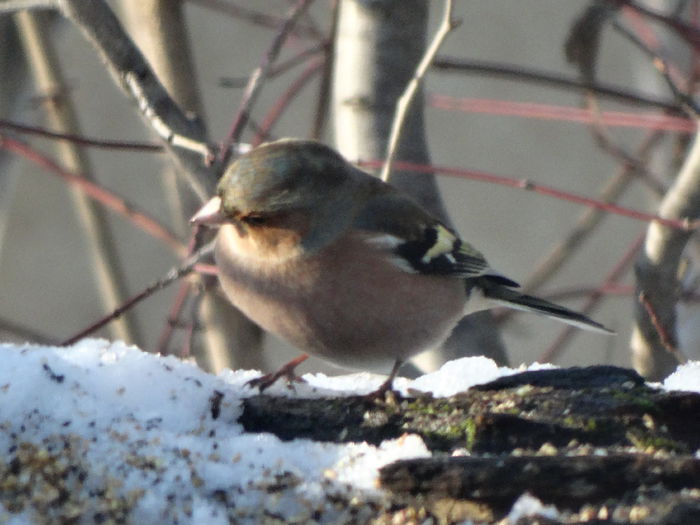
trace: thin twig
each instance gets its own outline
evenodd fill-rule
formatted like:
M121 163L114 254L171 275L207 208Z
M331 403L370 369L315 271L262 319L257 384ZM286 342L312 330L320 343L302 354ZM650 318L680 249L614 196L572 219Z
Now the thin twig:
M606 277L602 285L591 293L582 308L578 309L582 313L587 314L591 312L605 294L605 288L615 284L626 274L634 260L644 243L645 233L641 233L629 247L623 256L616 264ZM566 344L570 339L578 330L568 325L545 351L538 357L538 362L552 362L560 353Z
M212 276L216 277L218 274L218 270L216 266L212 264L202 263L198 263L195 268L196 272L202 275Z
M158 341L155 352L164 355L168 353L168 347L174 331L178 323L183 309L192 289L192 283L184 281L181 285L176 296L171 305L165 324ZM188 242L187 251L188 257L192 255L200 246L203 241L204 243L206 229L197 224L194 228ZM198 263L193 270L198 271L198 267L203 263Z
M600 148L618 161L620 165L626 168L625 172L631 175L635 175L647 185L655 195L661 197L667 189L667 185L663 182L659 176L651 172L647 167L648 163L647 159L640 158L640 154L629 154L622 145L617 143L613 138L605 123L601 119L601 112L598 103L590 93L586 98L587 105L594 119L591 128L593 137ZM647 145L649 140L655 137L654 143L664 135L659 133L655 133L648 136L641 148L641 152L649 148Z
M60 177L70 184L78 186L90 197L123 216L137 227L168 245L176 253L183 256L187 249L176 236L152 217L136 208L125 200L114 193L82 177L64 169L52 160L21 141L0 134L0 148L18 154L49 172Z
M169 353L168 349L175 328L179 321L181 313L186 301L189 296L191 287L191 283L187 281L183 281L173 301L167 316L165 325L158 340L154 353L165 355Z
M574 226L564 239L557 243L542 260L522 286L525 291L532 292L544 284L562 267L564 263L593 231L605 215L603 210L595 208L589 208L580 215ZM638 163L622 165L619 173L607 182L599 194L598 199L603 202L613 203L617 200L635 177L634 173L637 169ZM646 155L663 135L659 133L652 133L645 139L638 152L639 156Z
M85 329L62 342L60 346L68 346L93 333L120 316L140 302L168 286L177 280L192 272L200 259L211 252L213 248L213 242L211 242L188 258L180 265L169 270L165 276L157 280L127 301L108 315L102 318Z
M610 111L601 111L593 115L590 110L576 106L568 106L483 98L468 98L448 96L441 94L431 93L428 98L428 104L432 107L443 110L523 118L586 124L602 123L609 127L622 127L691 133L696 131L696 121L689 118L664 114L656 112L650 113Z
M653 326L657 332L660 341L663 347L677 359L682 364L687 362L687 358L681 353L675 341L675 336L668 332L666 328L654 309L646 294L643 291L639 293L637 298L639 302L645 310Z
M678 104L624 88L610 85L600 82L588 82L574 77L513 64L476 60L470 60L447 56L437 56L431 66L438 71L466 73L482 73L498 77L515 80L519 82L530 82L555 87L567 89L571 88L593 92L599 95L629 103L660 108L669 111L680 112L681 108Z
M525 190L598 209L644 222L654 222L680 231L689 232L697 229L700 220L694 219L670 219L585 197L544 185L535 183L527 179L518 179L501 176L481 171L462 169L437 165L423 165L401 161L394 164L398 169L420 173L439 173L466 178L473 180L506 186ZM375 168L383 165L382 161L373 160L357 162L361 167Z
M621 160L621 167L619 173L607 182L597 198L601 201L611 203L617 201L637 175L646 174L645 180L652 179L646 170L644 159L649 153L651 149L664 135L658 132L649 134L643 142L635 156L628 155L619 147L613 144L605 127L601 120L601 113L594 94L588 91L586 98L587 106L586 110L593 122L592 131L599 139L606 150L616 154L617 158ZM555 245L536 267L523 285L523 290L529 293L533 292L553 277L556 273L575 252L594 230L606 214L602 209L589 208L580 215L575 225L562 241Z
M120 88L137 103L141 115L164 142L168 150L183 169L177 171L185 180L194 193L203 201L210 196L216 183L216 174L211 167L213 156L200 120L185 114L172 99L157 78L139 50L129 38L117 18L104 0L62 0L56 3L62 14L78 27L100 56Z
M217 11L252 23L257 25L271 29L278 29L283 20L278 16L270 15L266 13L239 6L228 0L189 0L190 3L197 4L209 9ZM300 38L319 38L318 32L312 27L301 24L297 24L291 29L290 34Z
M161 144L142 142L97 139L69 133L62 133L45 129L41 127L27 125L0 118L0 129L6 129L21 133L39 136L52 139L67 141L82 146L113 150L119 150L153 152L163 152L164 148Z
M241 133L249 119L251 110L260 93L272 64L276 59L291 30L301 15L313 0L298 0L288 13L260 64L251 75L240 105L229 132L222 144L219 154L221 166L225 166L229 161L231 154L231 145L239 141Z
M398 149L405 120L411 105L427 71L444 41L450 32L460 24L453 17L453 0L445 0L445 6L442 20L434 38L420 62L410 82L397 102L396 110L388 143L386 157L380 176L383 181L388 181Z
M300 52L296 55L284 61L278 63L268 71L267 78L270 79L277 77L312 58L326 53L324 45L316 45ZM219 86L226 88L245 88L249 80L249 77L222 77L219 81Z
M270 132L293 100L302 90L316 75L321 69L323 65L323 61L315 61L307 66L297 78L289 86L286 90L272 106L260 124L259 129L251 142L252 146L255 147L268 138Z
M687 23L674 17L670 17L662 13L651 8L640 5L630 0L614 0L624 4L629 8L643 15L660 22L671 28L680 36L695 48L700 47L700 32L696 26Z
M633 33L621 24L617 22L613 22L613 26L624 36L650 58L652 64L660 73L674 96L681 104L686 111L696 118L700 117L700 107L689 94L682 90L672 76L670 67L666 59L650 47Z
M194 336L196 332L200 327L198 320L198 315L201 310L201 304L205 297L204 293L194 294L189 305L189 322L186 324L182 347L179 353L179 357L186 358L192 355L192 350L194 346ZM224 349L218 349L220 353Z

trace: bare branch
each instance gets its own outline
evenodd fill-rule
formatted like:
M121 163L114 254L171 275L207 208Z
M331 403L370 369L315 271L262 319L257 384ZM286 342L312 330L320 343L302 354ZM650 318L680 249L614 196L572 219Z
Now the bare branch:
M648 7L641 5L631 0L614 0L615 3L620 3L654 20L661 22L675 31L681 38L685 39L688 43L696 48L700 47L700 32L696 26L687 23L675 16L669 16Z
M251 75L233 124L222 146L220 153L220 160L222 165L226 165L231 155L231 145L239 140L244 127L248 121L251 109L255 103L267 77L269 71L296 22L313 0L298 0L289 11L259 66Z
M186 302L190 294L192 284L188 281L183 281L180 286L173 302L167 316L165 326L161 333L155 348L155 353L163 355L167 354L171 339L175 328L179 322L180 316Z
M679 296L679 281L678 270L682 254L691 236L691 232L673 229L654 221L649 225L644 250L636 264L637 286L637 295L642 294L648 306L638 301L636 311L636 323L632 339L633 361L638 371L649 378L660 379L669 373L677 364L677 359L667 351L666 346L676 347L676 306ZM700 138L696 136L675 181L660 204L659 216L671 219L690 219L700 217ZM651 308L657 318L653 321L648 313ZM667 334L665 344L661 334Z
M131 298L107 316L102 318L85 329L62 342L60 346L68 346L93 333L112 321L118 318L137 304L152 295L156 292L163 289L184 276L192 272L199 260L213 251L213 242L211 242L188 258L180 265L171 269L164 277L157 280L136 295Z
M106 149L152 152L164 152L163 146L159 144L144 142L137 142L97 139L70 133L62 133L38 127L23 124L4 119L0 119L0 129L6 129L21 133L43 137L51 139L67 141L82 146Z
M298 53L287 60L276 63L268 72L267 79L271 79L279 76L287 72L297 66L318 55L327 55L326 46L320 45L315 45ZM219 85L224 88L238 89L245 88L249 82L249 77L222 77L219 81Z
M90 197L100 202L106 207L120 214L132 222L140 229L159 239L168 245L174 252L182 255L186 252L186 248L175 235L146 213L139 210L122 198L85 178L70 172L64 169L49 158L33 149L25 143L0 134L0 147L20 155L70 183L79 187Z
M442 21L432 42L425 53L405 91L397 102L395 115L387 148L386 159L380 177L384 182L388 181L397 152L405 120L411 105L427 71L447 36L459 23L453 19L453 0L445 0L445 6Z
M624 88L615 86L598 81L587 81L560 74L513 64L475 60L470 60L447 56L437 56L432 65L436 71L470 73L479 73L519 81L529 82L566 89L576 89L592 92L598 95L628 103L639 105L656 107L677 113L682 110L678 104Z
M56 0L63 15L77 25L99 54L123 91L134 99L146 121L164 142L182 168L179 172L202 201L210 195L216 182L216 176L208 165L212 159L212 152L197 118L187 118L160 83L141 53L129 38L114 14L103 0Z
M635 257L641 248L644 240L644 235L642 234L629 246L625 253L605 278L603 284L590 293L588 298L582 307L577 310L588 315L595 307L603 297L607 288L617 283L627 272ZM570 339L579 331L568 325L554 341L538 358L538 362L551 362L555 360Z
M462 111L468 113L479 113L491 115L558 121L573 123L588 124L601 123L608 127L622 127L686 133L690 134L696 132L695 121L683 116L674 116L663 113L653 112L643 112L600 111L593 113L589 109L568 105L560 105L486 98L457 97L434 93L430 93L428 100L429 106L448 111Z
M532 273L523 285L525 291L532 292L552 277L563 265L567 259L592 233L606 214L603 210L596 208L589 208L580 215L571 231L558 243L548 253L537 266L536 270ZM622 195L628 186L636 177L636 172L640 163L624 164L620 169L619 173L608 181L598 195L599 200L610 203L617 201ZM639 157L646 156L649 151L663 135L659 133L653 133L648 136L640 147L638 153Z
M680 102L685 109L696 117L700 115L700 107L689 94L684 91L674 78L667 60L644 42L631 31L618 22L613 22L613 26L624 36L648 56L652 64L659 72L676 99Z
M675 334L671 334L666 331L666 327L662 324L659 317L648 300L644 292L640 292L637 298L638 302L644 307L651 323L658 334L659 340L663 347L677 359L681 363L685 363L688 361L680 351L677 346Z
M277 16L272 16L262 12L236 5L232 1L216 0L189 0L190 3L198 4L206 8L226 14L230 16L242 19L254 24L271 29L278 29L280 24L284 22L284 18ZM296 23L289 33L297 37L306 38L319 38L319 34L314 27Z
M251 143L253 147L268 139L272 129L281 117L285 110L288 109L291 103L299 94L302 90L316 75L323 68L323 61L314 61L308 65L296 79L291 83L287 89L278 99L267 113L264 119L261 123Z
M518 179L475 170L470 170L437 165L424 165L407 162L396 162L396 167L406 171L413 171L417 173L441 173L447 175L467 178L474 180L516 188L595 208L636 220L648 222L655 222L680 231L691 232L697 229L700 221L686 218L673 219L639 211L618 205L560 190L550 186L539 184L527 179ZM373 160L371 161L361 161L357 164L364 167L376 167L382 165L382 161Z

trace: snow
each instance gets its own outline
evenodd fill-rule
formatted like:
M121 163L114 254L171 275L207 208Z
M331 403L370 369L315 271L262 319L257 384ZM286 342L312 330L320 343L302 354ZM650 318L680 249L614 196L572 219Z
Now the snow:
M384 495L377 485L378 468L401 458L429 457L430 453L419 436L408 435L374 446L365 443L343 444L323 443L302 439L284 443L272 434L245 433L237 422L244 398L258 393L244 384L259 372L226 370L217 376L203 372L193 364L171 356L152 355L124 344L92 339L67 348L0 344L3 360L0 369L0 450L5 450L0 467L0 522L18 524L58 521L79 515L84 523L122 518L134 523L257 523L278 519L293 523L330 523L363 522L362 515L372 511L371 501L381 508ZM489 359L477 357L454 360L439 370L412 381L399 377L396 385L403 393L419 389L442 397L520 370L499 368ZM272 395L305 397L365 393L375 389L384 378L369 373L330 377L320 374L306 374L306 383L291 389L280 383L267 392ZM664 383L665 388L700 391L700 364L684 365ZM523 512L544 511L522 499ZM211 407L219 397L220 413L214 419Z
M691 361L679 366L676 371L667 377L663 382L662 387L667 390L687 391L700 393L700 361Z
M515 524L521 518L528 517L541 516L549 519L556 520L559 516L559 512L554 505L545 505L537 498L529 493L525 493L518 498L513 505L507 519L509 524Z

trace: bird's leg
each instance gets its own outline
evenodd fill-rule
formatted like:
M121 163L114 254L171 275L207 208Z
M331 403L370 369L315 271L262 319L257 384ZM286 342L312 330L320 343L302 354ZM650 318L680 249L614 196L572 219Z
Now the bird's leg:
M298 382L305 382L302 378L296 375L295 368L308 359L309 355L304 353L284 365L280 369L273 373L269 373L257 378L251 380L246 383L247 386L253 387L258 387L260 392L262 392L269 387L273 385L276 381L282 377L285 377L289 383Z
M394 364L389 375L385 381L374 391L366 395L366 397L372 399L377 399L384 398L386 393L392 391L393 387L393 382L399 370L403 364L402 360L397 359Z

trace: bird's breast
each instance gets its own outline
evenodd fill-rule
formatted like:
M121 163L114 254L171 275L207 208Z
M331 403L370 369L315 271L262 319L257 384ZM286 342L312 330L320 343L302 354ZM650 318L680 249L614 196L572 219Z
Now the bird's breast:
M299 250L288 252L286 256L263 257L260 252L244 251L245 244L233 227L221 227L217 241L216 254L220 282L230 301L261 327L278 335L300 349L317 355L339 365L354 368L384 368L396 359L404 359L441 343L461 317L466 298L462 280L441 276L427 276L401 270L389 260L391 254L356 235L347 235L313 254L305 255Z

